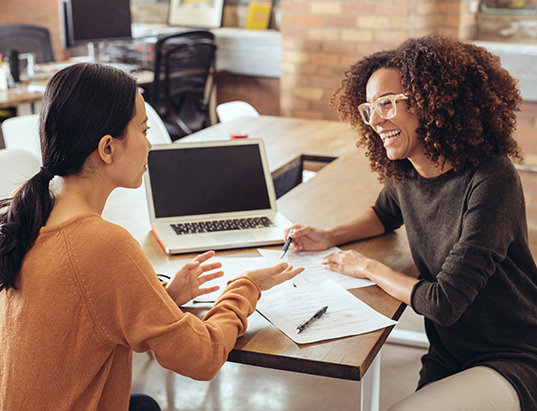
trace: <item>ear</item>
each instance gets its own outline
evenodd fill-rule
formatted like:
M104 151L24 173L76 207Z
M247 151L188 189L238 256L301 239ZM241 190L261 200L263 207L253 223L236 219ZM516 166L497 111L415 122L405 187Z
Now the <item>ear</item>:
M97 152L100 158L105 164L110 165L112 162L115 151L115 139L110 135L106 135L100 139L97 150Z

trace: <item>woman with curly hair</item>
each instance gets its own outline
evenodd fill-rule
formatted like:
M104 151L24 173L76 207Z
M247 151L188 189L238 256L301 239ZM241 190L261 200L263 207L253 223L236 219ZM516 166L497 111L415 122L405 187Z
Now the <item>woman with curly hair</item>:
M353 220L327 229L296 225L291 236L293 250L321 250L336 245L389 233L404 224L413 258L419 273L419 279L411 278L355 251L342 251L326 257L323 263L326 268L352 276L370 279L389 294L410 306L423 317L430 345L428 353L423 356L418 391L393 406L390 410L537 410L537 270L528 245L524 196L518 174L510 159L520 160L519 148L513 137L516 124L515 114L521 101L515 80L501 67L499 58L480 47L435 35L421 38L408 40L394 50L380 52L364 58L351 67L335 96L341 116L359 130L358 145L366 147L371 166L385 185L374 206Z

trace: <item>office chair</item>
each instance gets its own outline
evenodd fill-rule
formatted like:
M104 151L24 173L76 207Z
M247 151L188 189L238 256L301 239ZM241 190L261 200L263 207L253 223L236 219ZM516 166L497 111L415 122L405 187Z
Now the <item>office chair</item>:
M40 168L40 161L35 155L28 151L20 149L0 149L0 199L8 198L14 190L38 172Z
M232 101L230 102L222 103L216 107L216 111L219 119L221 123L225 123L229 122L238 118L249 117L259 117L259 114L255 108L248 103L243 101Z
M29 115L17 116L4 120L1 124L6 149L23 149L30 152L40 160L41 158L41 153L39 135L39 114L33 114Z
M214 82L215 55L216 47L213 34L206 30L189 30L160 39L155 46L154 82L151 92L150 102L163 120L171 136L172 140L176 140L210 125L209 100Z
M164 123L158 114L155 110L150 104L146 102L145 104L146 108L146 112L148 120L147 124L149 128L147 135L148 139L152 145L157 144L165 144L173 142L168 132Z
M26 53L35 53L35 63L40 63L53 62L54 58L49 30L46 28L32 25L20 24L0 26L0 53L8 56L11 50L17 50L19 54Z

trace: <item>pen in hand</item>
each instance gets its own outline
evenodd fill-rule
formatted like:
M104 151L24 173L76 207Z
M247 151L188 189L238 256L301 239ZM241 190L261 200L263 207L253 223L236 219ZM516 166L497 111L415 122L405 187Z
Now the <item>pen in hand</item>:
M297 327L297 333L299 333L303 331L315 321L322 317L327 311L328 307L329 306L325 306L318 311L310 318L302 323Z
M294 232L296 230L293 229L289 231L287 239L285 242L283 246L281 256L280 254L280 259L282 259L285 255L292 241L292 239L290 236L290 234Z

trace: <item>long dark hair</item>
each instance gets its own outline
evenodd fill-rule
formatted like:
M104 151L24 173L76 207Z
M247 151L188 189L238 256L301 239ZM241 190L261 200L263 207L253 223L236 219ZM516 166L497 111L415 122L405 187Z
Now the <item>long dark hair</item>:
M14 287L24 257L37 238L40 230L46 223L54 205L54 197L49 188L49 182L53 175L66 176L78 174L87 158L97 148L102 136L109 135L120 140L125 137L128 124L135 115L135 102L137 90L136 81L124 72L105 65L84 63L70 66L59 72L51 79L44 94L39 123L39 131L42 155L42 169L23 185L11 198L0 200L0 291Z

